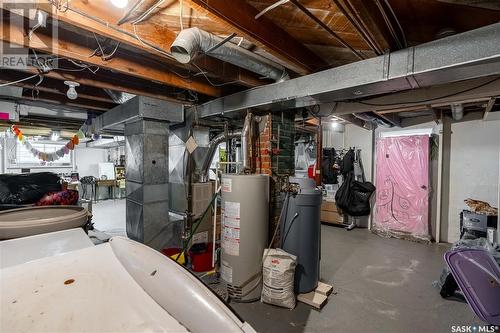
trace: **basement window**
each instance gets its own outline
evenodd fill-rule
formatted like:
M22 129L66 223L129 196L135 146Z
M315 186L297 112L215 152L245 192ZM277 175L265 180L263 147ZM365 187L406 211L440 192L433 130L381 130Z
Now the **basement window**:
M72 159L73 151L56 161L43 163L39 158L35 156L29 151L26 148L22 143L16 141L15 144L16 145L15 149L11 149L8 160L9 164L9 168L55 168L53 167L62 168L72 168ZM54 152L63 147L66 143L49 141L40 141L38 142L32 142L32 146L38 150L43 152L50 153Z

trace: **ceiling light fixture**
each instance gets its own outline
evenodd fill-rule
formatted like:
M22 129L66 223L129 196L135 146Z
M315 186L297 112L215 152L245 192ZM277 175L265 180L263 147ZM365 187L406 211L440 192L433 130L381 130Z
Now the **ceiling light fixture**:
M128 4L128 0L111 0L111 2L113 5L114 6L121 9L126 8Z
M64 81L64 84L69 86L68 90L66 94L69 99L74 100L78 97L78 94L75 88L76 87L80 86L80 84L76 82L72 81Z
M51 137L51 141L57 141L60 137L60 132L56 131L52 131Z

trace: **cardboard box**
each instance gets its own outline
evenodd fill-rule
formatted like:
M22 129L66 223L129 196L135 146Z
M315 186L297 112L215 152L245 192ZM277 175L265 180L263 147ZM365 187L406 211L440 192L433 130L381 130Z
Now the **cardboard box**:
M321 213L321 220L322 222L338 224L343 224L344 220L344 219L343 215L342 215L337 212L326 211L322 210Z
M325 201L323 201L321 206L321 210L323 211L334 212L338 212L338 210L335 202Z

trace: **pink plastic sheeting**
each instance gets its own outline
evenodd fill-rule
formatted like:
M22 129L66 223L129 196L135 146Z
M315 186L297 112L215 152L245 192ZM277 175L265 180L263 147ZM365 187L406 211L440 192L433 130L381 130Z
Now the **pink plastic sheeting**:
M420 238L429 238L429 224L428 220L429 204L429 136L419 135L415 136L409 136L382 138L377 140L376 153L376 205L374 222L376 229L383 231L408 234Z

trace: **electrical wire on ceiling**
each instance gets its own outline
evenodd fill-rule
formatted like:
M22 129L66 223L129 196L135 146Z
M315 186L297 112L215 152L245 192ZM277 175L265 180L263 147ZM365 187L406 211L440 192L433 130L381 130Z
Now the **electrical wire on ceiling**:
M98 48L100 52L100 56L103 61L106 61L112 58L117 51L118 47L120 46L121 42L118 42L115 47L113 51L109 54L106 55L102 46L99 40L94 32L93 31L93 35L98 45Z
M321 108L319 104L316 104L306 108L309 112L315 119L319 120L323 118L327 118L332 116L334 114L337 107L337 103L334 103L334 104L330 112L326 115L322 115L320 114L321 110Z
M36 77L41 76L40 74L35 74L28 77L14 81L8 82L1 84L0 83L0 87L4 87L17 84L22 82L27 81Z
M197 75L196 73L195 76L200 74L204 76L205 78L212 86L217 87L224 86L226 85L238 83L238 81L224 82L226 83L217 84L212 82L205 73L199 66L194 63L192 64L200 71Z
M71 11L84 17L94 21L120 33L124 34L137 40L144 46L153 50L171 59L175 60L175 58L168 52L162 49L157 46L145 41L138 35L136 25L144 20L159 6L165 1L163 0L159 0L149 9L141 15L134 21L131 23L133 28L133 33L121 29L108 22L73 8L69 7L69 1L66 1L63 9L63 5L61 5L55 0L50 0L50 2L57 10L62 12ZM218 84L212 82L201 68L194 64L199 71L199 72L189 77L176 72L171 69L169 70L184 80L188 80L195 76L202 75L210 85L217 87L236 83L240 83L238 81L234 81ZM89 57L89 58L95 55L100 50L102 55L102 47L99 45L99 48L95 50ZM116 50L119 46L118 43L114 50L111 54L111 56L115 54ZM99 68L99 67L93 72L89 65L88 69L95 74ZM100 43L94 33L96 40L100 45ZM182 15L180 19L182 22ZM181 1L182 6L182 0Z
M437 97L426 99L410 101L403 101L392 103L375 103L364 100L351 100L347 102L351 103L359 103L364 105L373 106L395 106L403 104L417 104L424 103L445 98L452 97L457 95L475 90L500 80L500 76L493 79L473 87L469 88L463 90L448 94Z
M145 20L150 16L152 12L158 8L165 0L158 0L155 4L138 17L138 18L131 23L134 25L135 25Z

